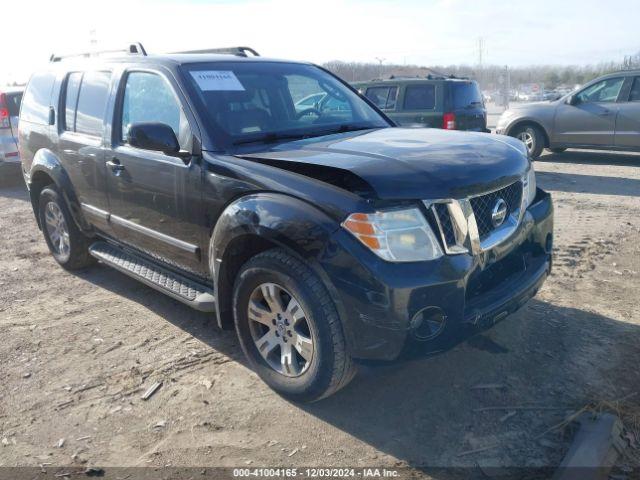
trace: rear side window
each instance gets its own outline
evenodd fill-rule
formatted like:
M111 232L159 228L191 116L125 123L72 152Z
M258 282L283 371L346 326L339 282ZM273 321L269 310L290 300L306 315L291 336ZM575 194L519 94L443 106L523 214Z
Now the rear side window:
M365 96L381 109L386 110L395 109L397 94L397 86L385 86L383 87L372 87L367 89Z
M83 77L78 97L75 124L75 131L82 134L100 137L102 136L103 119L108 98L110 77L110 72L86 72Z
M48 72L43 73L37 73L32 76L30 80L24 95L21 117L21 121L25 121L43 125L49 125L49 115L50 101L53 87L55 80L55 74Z
M406 87L404 101L404 110L429 110L435 108L435 85L411 85Z
M640 77L635 77L633 83L630 94L629 101L634 101L632 102L640 101Z
M82 72L77 72L69 74L66 85L65 94L64 123L64 129L68 131L75 131L76 111L78 100L78 96L82 79Z
M473 82L451 82L452 95L453 99L453 109L460 109L472 106L478 106L483 104L483 100L481 92L477 83Z

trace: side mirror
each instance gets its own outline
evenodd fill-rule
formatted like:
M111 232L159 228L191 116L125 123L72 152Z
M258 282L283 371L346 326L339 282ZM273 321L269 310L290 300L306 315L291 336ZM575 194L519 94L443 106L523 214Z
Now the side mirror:
M574 94L568 97L566 103L570 105L575 106L579 104L580 102L580 100L578 96Z
M173 130L169 125L161 123L149 122L147 123L139 123L131 125L127 133L127 139L129 144L134 147L146 150L161 152L171 156L175 156L185 160L191 155L187 152L181 151L178 140Z

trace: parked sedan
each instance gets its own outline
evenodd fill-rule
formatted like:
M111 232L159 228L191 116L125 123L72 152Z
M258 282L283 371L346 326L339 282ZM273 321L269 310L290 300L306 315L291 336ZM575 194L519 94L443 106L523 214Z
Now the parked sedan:
M556 153L569 148L595 148L629 150L640 150L640 70L609 74L592 81L579 90L556 101L514 106L503 113L497 124L496 133L515 137L524 142L532 158L537 158L545 147Z
M19 158L17 142L17 130L19 111L23 93L23 89L6 89L0 92L0 166L6 163L19 163Z

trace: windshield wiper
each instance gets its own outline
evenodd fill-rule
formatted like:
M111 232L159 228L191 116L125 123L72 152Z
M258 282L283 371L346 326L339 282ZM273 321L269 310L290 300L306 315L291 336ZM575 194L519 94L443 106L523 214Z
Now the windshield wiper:
M233 145L237 145L255 143L271 143L276 142L282 140L291 140L302 139L308 137L308 134L296 133L265 133L267 134L237 140L233 142Z

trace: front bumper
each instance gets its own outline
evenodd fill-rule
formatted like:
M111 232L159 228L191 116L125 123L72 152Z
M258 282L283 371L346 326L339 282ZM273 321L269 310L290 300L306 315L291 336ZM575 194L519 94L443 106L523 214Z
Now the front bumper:
M414 316L427 307L435 307L445 314L446 322L442 337L462 339L470 334L489 327L517 310L535 295L550 271L553 228L553 210L550 194L538 189L535 201L528 208L517 230L509 239L490 250L474 256L470 254L446 255L434 261L410 263L392 263L383 261L370 252L344 230L338 230L334 235L332 243L321 259L321 264L331 283L331 290L335 293L351 354L355 359L390 360L398 357L408 343L413 343Z

